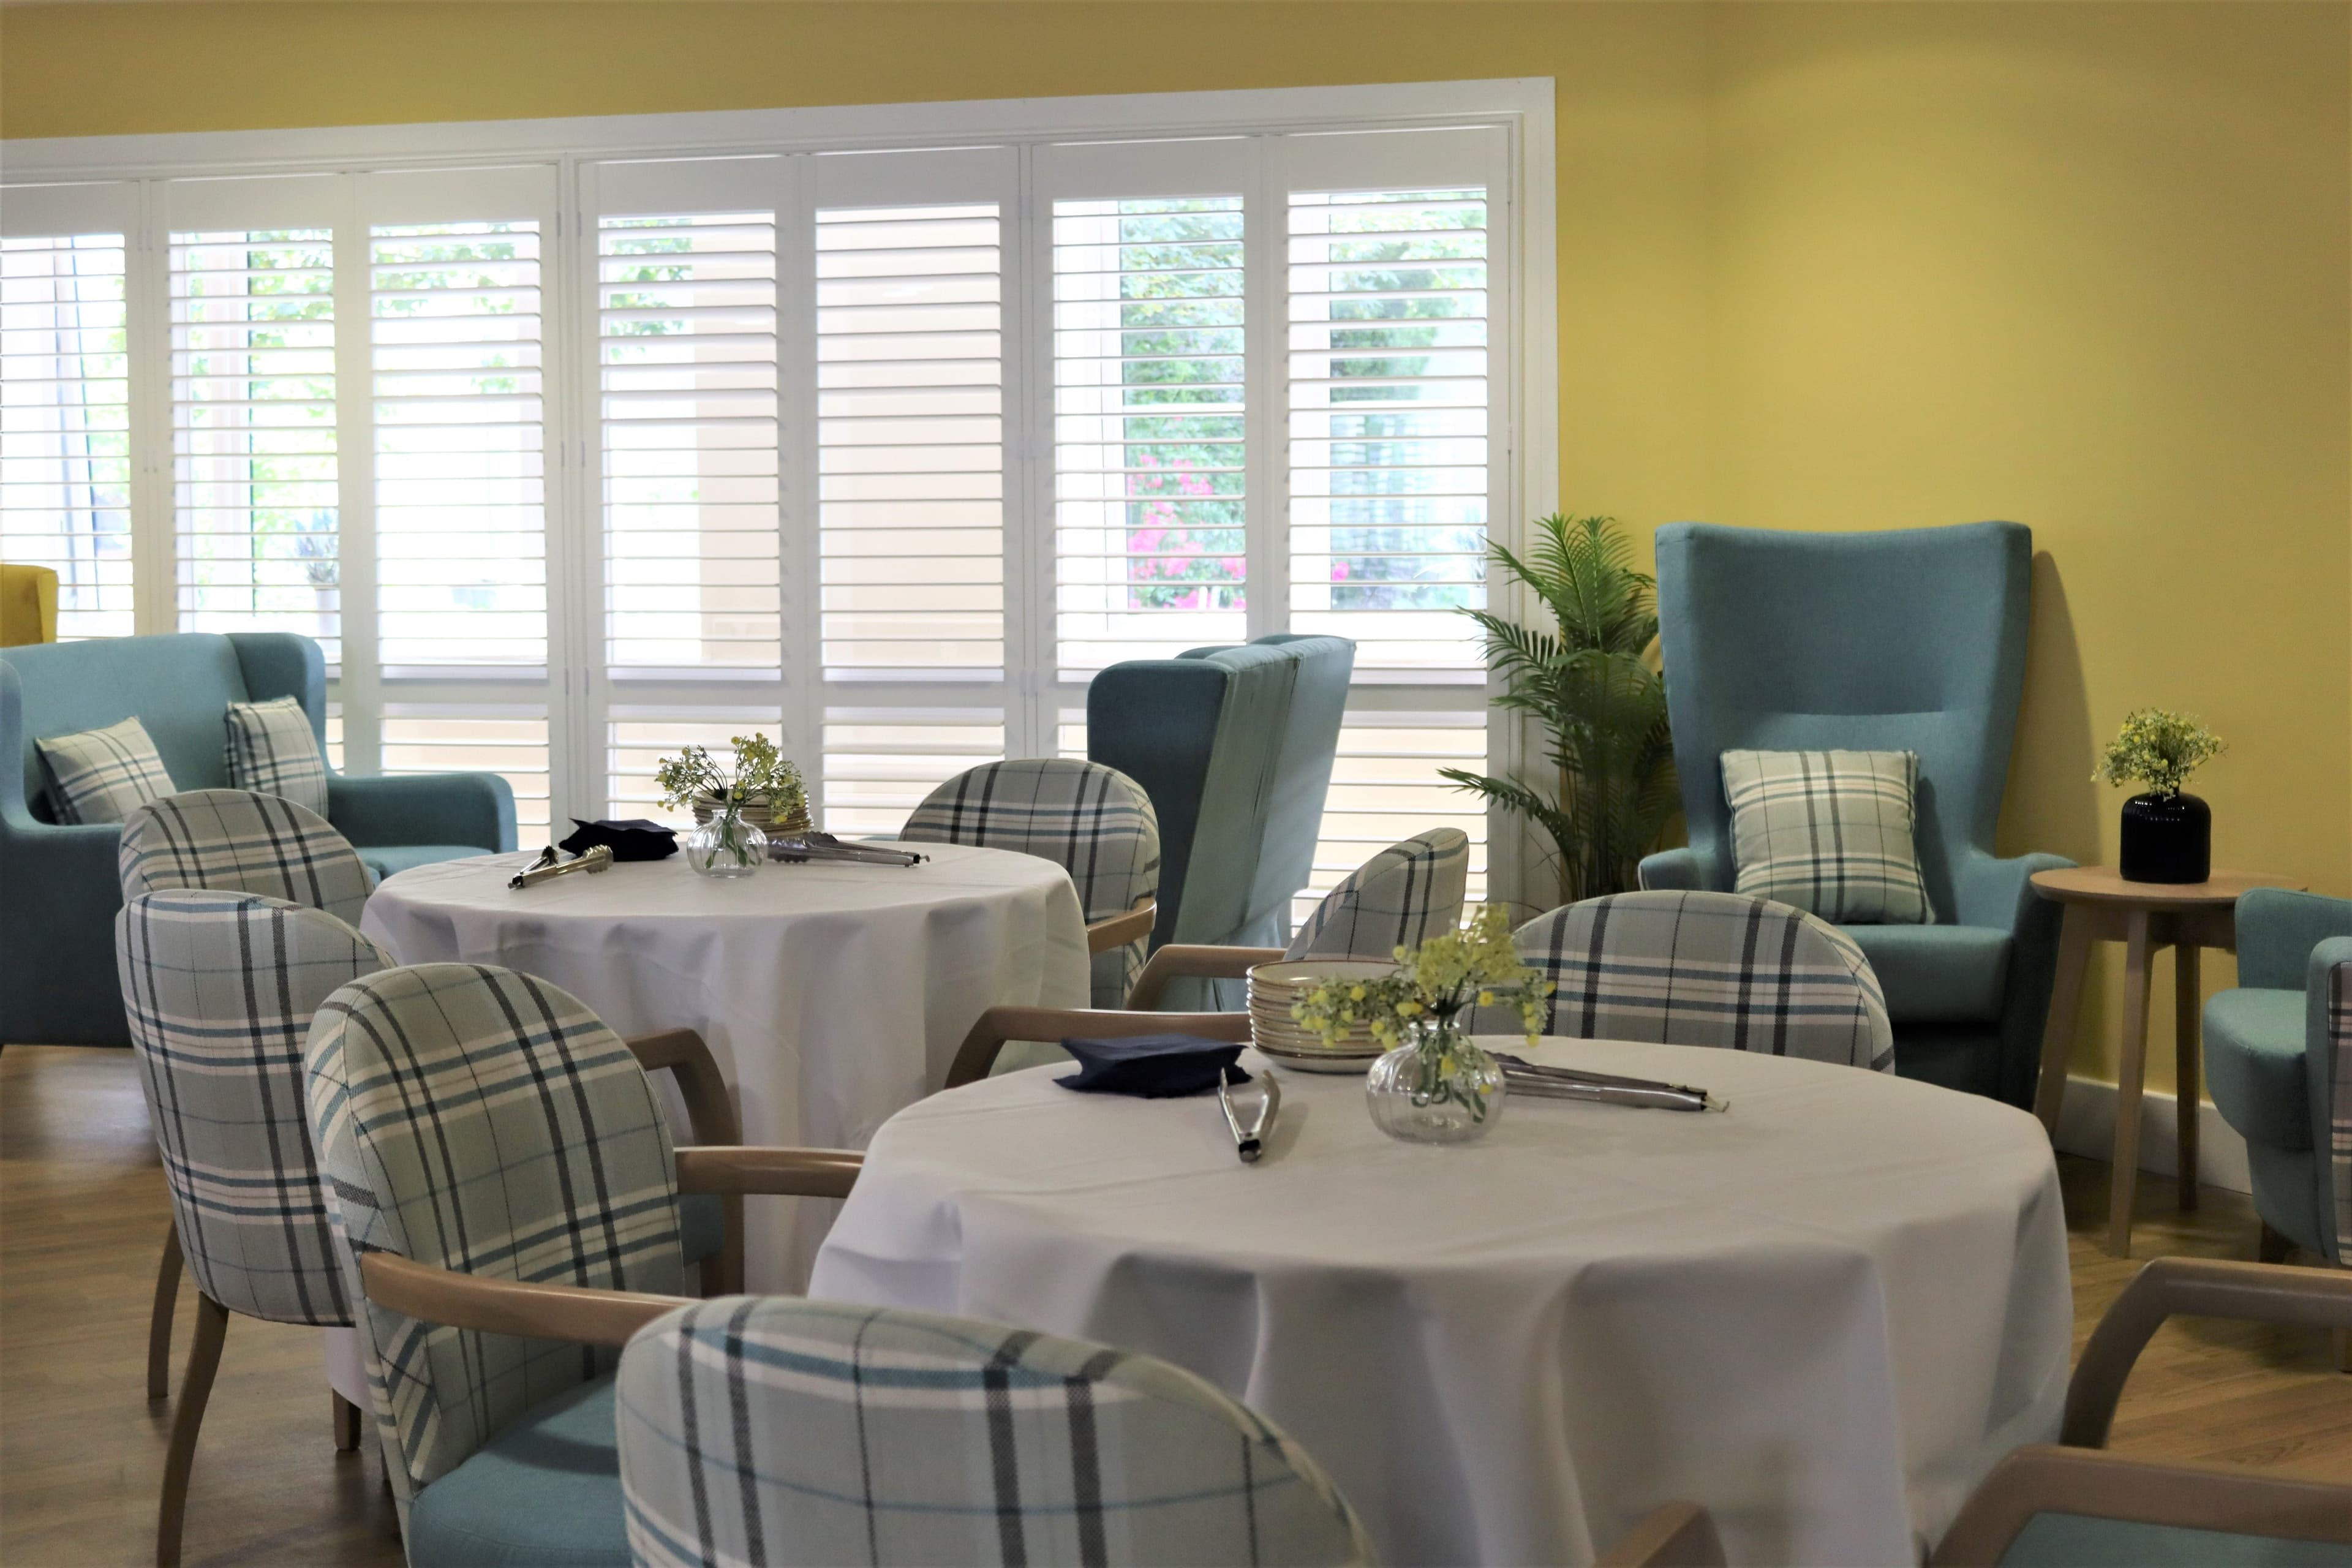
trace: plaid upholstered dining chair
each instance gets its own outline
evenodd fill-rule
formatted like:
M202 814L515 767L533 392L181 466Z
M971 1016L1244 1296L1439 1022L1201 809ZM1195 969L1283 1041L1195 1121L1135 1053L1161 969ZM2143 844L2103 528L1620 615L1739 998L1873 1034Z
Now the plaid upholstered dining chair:
M1751 896L1703 890L1612 894L1556 909L1519 928L1513 939L1521 957L1553 984L1548 1033L1579 1038L1608 1038L1720 1047L1807 1058L1892 1072L1894 1064L1892 1030L1877 978L1858 948L1840 930L1802 910ZM1493 1032L1518 1032L1516 1013Z
M675 1147L639 1058L576 998L530 976L479 965L437 964L385 970L346 984L321 1003L305 1049L305 1100L359 1335L367 1350L373 1403L411 1563L625 1561L611 1377L618 1346L648 1318L684 1302L679 1194L846 1196L861 1161L854 1152L768 1148Z
M994 1563L1360 1564L1373 1560L1360 1523L1318 1465L1279 1429L1191 1373L1153 1357L964 1319L827 1302L750 1298L698 1303L657 1317L629 1342L619 1368L618 1433L631 1555L637 1565Z
M1153 926L1160 867L1160 843L1155 811L1142 788L1124 773L1097 763L1045 757L993 763L971 768L940 785L917 807L899 835L902 840L997 847L1054 860L1069 871L1082 903L1093 960L1091 991L1096 1006L1119 1006L1142 967L1145 942Z
M1453 929L1461 922L1467 889L1470 847L1466 835L1456 828L1437 828L1384 848L1342 881L1320 901L1285 949L1168 943L1152 953L1125 1000L1129 1009L1149 1010L1160 1004L1170 982L1179 979L1242 979L1257 963L1317 958L1388 959L1399 946L1415 946L1432 933Z

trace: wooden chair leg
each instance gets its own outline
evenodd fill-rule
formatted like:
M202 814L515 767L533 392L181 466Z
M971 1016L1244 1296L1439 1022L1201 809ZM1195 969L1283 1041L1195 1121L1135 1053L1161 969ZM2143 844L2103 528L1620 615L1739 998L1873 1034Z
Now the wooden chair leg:
M175 1224L167 1220L166 1233L157 1276L151 1321L147 1370L147 1398L158 1402L169 1396L168 1364L176 1298L184 1260Z
M361 1447L362 1429L362 1413L359 1407L337 1393L331 1392L335 1447L340 1452L354 1452Z
M221 1354L229 1313L220 1303L200 1294L191 1352L174 1419L165 1465L159 1513L156 1555L158 1568L178 1568L190 1476L198 1434Z

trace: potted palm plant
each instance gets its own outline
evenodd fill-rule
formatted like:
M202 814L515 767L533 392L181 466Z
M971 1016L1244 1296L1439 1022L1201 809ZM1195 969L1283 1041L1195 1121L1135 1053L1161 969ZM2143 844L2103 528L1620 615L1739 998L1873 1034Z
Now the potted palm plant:
M1540 519L1525 560L1499 544L1493 547L1494 561L1538 596L1554 624L1549 627L1521 626L1490 610L1466 610L1485 634L1488 658L1505 684L1497 704L1537 720L1544 733L1550 786L1448 768L1443 776L1526 817L1549 834L1556 851L1563 902L1634 889L1641 858L1655 847L1679 805L1664 685L1648 658L1658 631L1654 579L1633 569L1629 545L1610 517Z

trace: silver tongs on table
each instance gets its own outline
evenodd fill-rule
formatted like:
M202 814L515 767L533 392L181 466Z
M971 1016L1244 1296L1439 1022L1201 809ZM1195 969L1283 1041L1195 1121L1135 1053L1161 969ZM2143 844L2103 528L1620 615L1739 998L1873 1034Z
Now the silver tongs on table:
M1512 1053L1494 1052L1510 1094L1578 1100L1634 1107L1692 1111L1727 1110L1728 1100L1718 1100L1698 1088L1533 1063Z
M577 872L592 874L603 872L614 863L614 854L609 846L596 845L571 860L562 860L555 846L549 845L531 866L515 875L509 883L509 889L523 889L562 876Z
M812 829L799 834L770 839L768 853L772 859L796 863L812 862L884 865L906 868L929 860L928 855L863 843L846 843L830 834Z
M1218 1100L1242 1163L1254 1164L1263 1156L1265 1138L1268 1135L1280 1106L1280 1089L1271 1072L1260 1071L1251 1081L1239 1085L1230 1085L1221 1078L1217 1087ZM1236 1106L1232 1089L1241 1089L1244 1100L1253 1098L1246 1092L1254 1087L1261 1090L1254 1114L1246 1118Z

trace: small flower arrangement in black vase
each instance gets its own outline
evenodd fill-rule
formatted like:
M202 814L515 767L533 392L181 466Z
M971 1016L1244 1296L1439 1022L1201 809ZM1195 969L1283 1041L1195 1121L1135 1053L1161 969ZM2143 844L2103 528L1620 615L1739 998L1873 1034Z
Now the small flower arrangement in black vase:
M2122 807L2120 874L2125 880L2165 884L2198 883L2209 879L2210 868L2210 810L2204 801L2181 789L2195 769L2223 752L2225 744L2189 716L2164 710L2145 708L2128 714L2116 739L2108 744L2093 776L2095 782L2147 784L2147 791L2126 800Z

